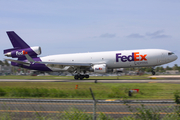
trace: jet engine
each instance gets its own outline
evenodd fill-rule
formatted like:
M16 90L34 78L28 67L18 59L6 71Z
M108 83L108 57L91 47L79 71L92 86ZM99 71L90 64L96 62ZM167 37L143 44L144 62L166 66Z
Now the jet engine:
M95 73L106 73L107 72L107 68L106 64L97 64L99 65L94 65L92 68Z

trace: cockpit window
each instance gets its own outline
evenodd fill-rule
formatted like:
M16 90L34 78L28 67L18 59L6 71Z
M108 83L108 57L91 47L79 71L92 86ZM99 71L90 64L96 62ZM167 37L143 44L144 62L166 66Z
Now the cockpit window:
M173 52L169 52L168 55L170 55L175 54Z

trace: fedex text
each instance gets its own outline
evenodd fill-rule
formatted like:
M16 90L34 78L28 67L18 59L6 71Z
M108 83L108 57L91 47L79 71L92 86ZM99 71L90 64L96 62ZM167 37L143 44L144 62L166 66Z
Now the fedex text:
M128 56L120 54L122 53L117 53L116 56L116 62L119 62L120 59L122 62L130 61L128 62L135 61L147 61L146 57L147 55L148 54L142 55L138 53L140 52L133 52L132 55L128 55Z
M25 51L16 51L16 55L19 56L27 54L29 54Z

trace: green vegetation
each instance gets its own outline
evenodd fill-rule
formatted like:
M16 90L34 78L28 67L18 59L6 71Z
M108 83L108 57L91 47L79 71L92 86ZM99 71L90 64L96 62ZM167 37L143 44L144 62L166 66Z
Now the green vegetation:
M81 111L75 108L70 108L70 109L66 111L60 115L60 119L65 120L72 120L70 119L77 120L92 120L93 118L92 114L84 113L84 111Z
M157 66L155 69L156 72L165 72L167 70L179 70L180 72L180 66L179 66L176 64L175 63L173 67L166 66L166 68L165 68L162 66ZM151 72L152 71L152 67L134 67L132 68L125 68L125 70L130 71L136 71L147 72Z
M176 90L179 91L180 89L180 84L159 83L81 83L51 82L1 82L0 85L0 97L13 98L18 98L16 97L24 98L24 97L28 98L30 97L35 98L39 97L44 98L54 98L75 99L92 99L89 88L91 87L94 93L96 99L119 99L123 98L130 99L172 99L174 98L173 94ZM128 97L128 91L133 89L139 89L139 93L133 93L132 97ZM76 85L78 85L78 89L75 89Z
M80 110L75 108L70 108L69 110L65 111L62 113L60 112L56 115L52 114L44 115L40 114L37 112L36 111L32 118L20 118L23 120L93 120L93 115ZM130 117L125 117L121 119L122 118L116 119L112 118L112 117L101 112L102 113L97 114L96 116L97 116L96 120L131 120L126 118L132 118ZM15 114L7 112L6 114L6 112L1 114L0 115L0 119L3 120L9 120L18 119L12 116L16 115Z
M149 109L145 108L146 107L142 104L140 108L136 108L137 112L134 112L134 117L131 118L135 118L133 119L138 118L140 120L147 120L145 119L150 120L160 120L160 112L159 114L158 110ZM129 106L131 112L134 110L131 110L131 106Z
M175 107L174 111L170 112L172 113L167 113L166 111L166 115L162 116L161 116L160 112L162 111L156 110L152 109L154 108L148 109L144 107L146 106L142 104L140 108L136 108L137 112L134 112L133 111L134 108L127 104L127 106L131 112L133 112L133 116L129 116L124 118L123 120L180 120L180 105L179 107L180 101L180 95L179 97L180 92L176 91L173 95L174 95L175 101L177 105Z

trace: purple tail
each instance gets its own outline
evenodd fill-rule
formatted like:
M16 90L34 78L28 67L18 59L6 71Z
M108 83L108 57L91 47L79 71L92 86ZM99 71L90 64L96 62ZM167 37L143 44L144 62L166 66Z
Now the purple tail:
M13 31L7 31L7 34L9 38L10 39L12 44L14 48L21 48L19 49L29 48L30 46L26 44L28 43L26 43Z
M5 54L14 50L22 49L26 48L30 48L30 46L26 43L13 31L7 31L7 34L14 48L4 50L4 54Z
M14 48L4 50L4 52L5 56L14 58L18 58L18 60L24 60L26 59L25 54L27 54L32 57L34 58L38 57L36 56L41 54L41 48L37 46L38 47L31 47L25 42L13 31L7 31L7 34Z

